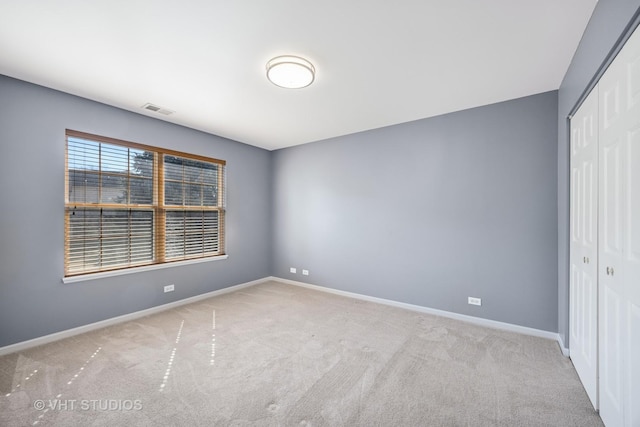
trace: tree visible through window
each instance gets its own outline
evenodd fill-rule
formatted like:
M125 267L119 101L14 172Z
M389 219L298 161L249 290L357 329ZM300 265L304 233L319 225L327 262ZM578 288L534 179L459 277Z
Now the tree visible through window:
M94 136L67 130L65 245L65 276L196 258L224 255L224 161Z

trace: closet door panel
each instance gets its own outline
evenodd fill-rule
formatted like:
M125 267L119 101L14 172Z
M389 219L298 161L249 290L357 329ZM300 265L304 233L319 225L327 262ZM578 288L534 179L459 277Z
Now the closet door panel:
M626 313L625 338L625 362L624 371L625 385L624 389L625 397L624 423L628 426L640 426L640 346L640 30L637 30L623 49L624 54L626 89L626 111L623 119L625 131L624 136L624 179L623 186L625 211L623 215L624 219L623 294Z
M625 226L627 231L626 235L627 239L626 244L628 261L635 264L640 263L640 224L634 219L640 217L640 124L628 133L627 160L627 168L628 172L626 185L628 204L628 211L625 216L627 220Z
M602 229L600 244L600 254L605 256L614 258L622 256L623 222L622 224L621 189L621 169L622 165L621 146L619 138L612 141L603 141L603 147L601 151L601 165L602 173L600 199L601 205L600 226Z
M600 119L599 142L600 146L599 193L599 265L598 274L600 322L599 326L600 410L601 417L607 426L640 426L640 374L638 366L640 362L640 31L636 30L613 62L600 81Z
M599 170L599 250L598 254L599 318L599 359L600 415L607 426L624 426L624 372L627 325L624 298L622 262L623 258L624 227L623 214L625 210L623 185L625 181L624 142L624 117L623 113L626 109L626 96L620 96L625 93L626 83L624 68L619 55L599 82L600 91Z
M628 364L629 376L629 388L627 398L625 403L628 409L628 425L635 426L640 425L640 405L638 404L640 397L640 363L637 361L640 360L640 305L638 302L638 290L636 289L635 301L631 306L629 312L629 325L627 329L628 333L627 341L628 345L628 352L631 357Z
M596 89L587 98L571 121L571 179L570 230L571 235L570 250L570 357L594 407L598 407L597 371L598 367L597 353L597 183L598 93Z
M600 305L608 308L600 312L600 324L601 332L599 357L600 367L600 376L599 380L600 390L600 404L601 416L606 425L617 426L622 426L623 394L623 385L622 370L623 364L622 355L622 333L621 328L623 319L620 294L617 290L600 282L602 289L600 293Z
M628 74L627 79L629 83L629 113L627 117L627 126L625 154L625 160L626 178L623 186L625 190L626 210L624 217L625 236L624 249L624 294L627 307L626 341L627 345L625 351L627 355L625 368L627 373L627 383L625 389L625 424L632 426L640 426L640 284L640 40L636 40L634 44L636 57L627 68Z

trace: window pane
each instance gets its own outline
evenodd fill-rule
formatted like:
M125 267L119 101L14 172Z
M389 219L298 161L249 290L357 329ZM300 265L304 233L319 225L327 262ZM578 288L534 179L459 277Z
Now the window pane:
M124 267L139 263L150 263L153 259L153 211L140 211L125 209L80 209L69 211L69 249L68 272L91 272L120 266Z
M84 271L88 269L99 268L100 238L100 219L98 210L81 210L72 210L67 213L69 217L69 241L68 268L70 272Z
M216 187L210 186L204 186L203 189L203 202L204 206L217 206L217 191Z
M167 181L165 183L165 205L183 205L183 184L179 182Z
M70 170L68 178L69 192L69 202L86 203L97 203L99 196L99 174L91 172L79 170Z
M166 218L166 257L169 259L175 259L186 258L195 256L214 255L219 251L218 212L212 211L168 211Z
M219 248L218 217L218 212L204 212L203 235L204 253L218 252Z
M128 147L117 146L109 144L103 143L101 145L101 154L100 158L101 162L101 170L104 172L120 172L126 174L129 168L129 151Z
M86 203L97 203L99 196L99 156L100 144L95 142L79 139L69 139L67 145L67 153L69 197L69 202Z
M193 212L187 211L185 214L185 255L188 256L203 253L203 218L202 212Z
M185 161L184 172L184 179L186 182L197 183L202 183L203 167L203 163L194 161Z
M128 255L128 212L124 211L104 210L102 218L102 259L103 265L112 265L125 263Z
M202 206L202 189L201 185L193 184L185 184L186 193L185 194L185 205L192 206Z
M69 203L83 203L152 204L153 173L154 153L146 151L130 149L126 147L69 137L67 150ZM148 178L148 182L136 181L130 190L129 176Z
M184 256L184 212L180 211L168 211L166 214L166 222L165 233L166 237L165 246L167 259L175 258Z
M117 210L103 210L102 217L102 231L101 235L102 241L102 266L110 266L127 264L129 255L128 251L129 241L129 211Z
M69 171L80 170L88 170L99 171L99 148L100 144L97 142L69 137L67 144L67 162Z
M164 169L165 179L183 181L183 163L182 159L172 156L164 155Z
M126 176L119 175L103 174L101 177L102 180L101 185L101 203L121 203L125 204L128 203L127 178Z
M153 193L152 180L144 178L138 178L130 177L129 187L130 197L129 203L134 204L153 204Z
M203 182L204 184L213 185L217 184L218 176L218 166L214 164L209 164L205 163L206 166L203 171Z
M147 261L149 262L153 260L154 250L154 219L152 211L141 211L133 210L131 216L131 225L130 229L131 241L131 263L137 263Z
M185 212L185 256L189 256L199 254L203 252L202 213L200 212Z
M134 175L142 177L151 178L153 177L154 155L152 152L146 151L130 149L130 164L129 168L131 175Z

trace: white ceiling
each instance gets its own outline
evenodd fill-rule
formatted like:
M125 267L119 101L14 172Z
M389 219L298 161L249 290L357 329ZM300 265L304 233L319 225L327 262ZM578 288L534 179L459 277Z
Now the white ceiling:
M558 89L597 0L255 0L52 0L46 1L0 0L0 73L129 110L271 150L418 119L538 93ZM272 57L285 54L301 55L311 61L317 70L315 82L307 88L296 90L277 88L265 78L265 64ZM148 101L176 112L168 117L139 108Z

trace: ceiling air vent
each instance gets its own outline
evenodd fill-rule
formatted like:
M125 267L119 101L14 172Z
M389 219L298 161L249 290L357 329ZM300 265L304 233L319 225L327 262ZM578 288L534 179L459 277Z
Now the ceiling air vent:
M150 111L159 113L165 115L169 115L173 113L174 113L174 111L149 103L148 103L144 105L143 104L142 108Z

